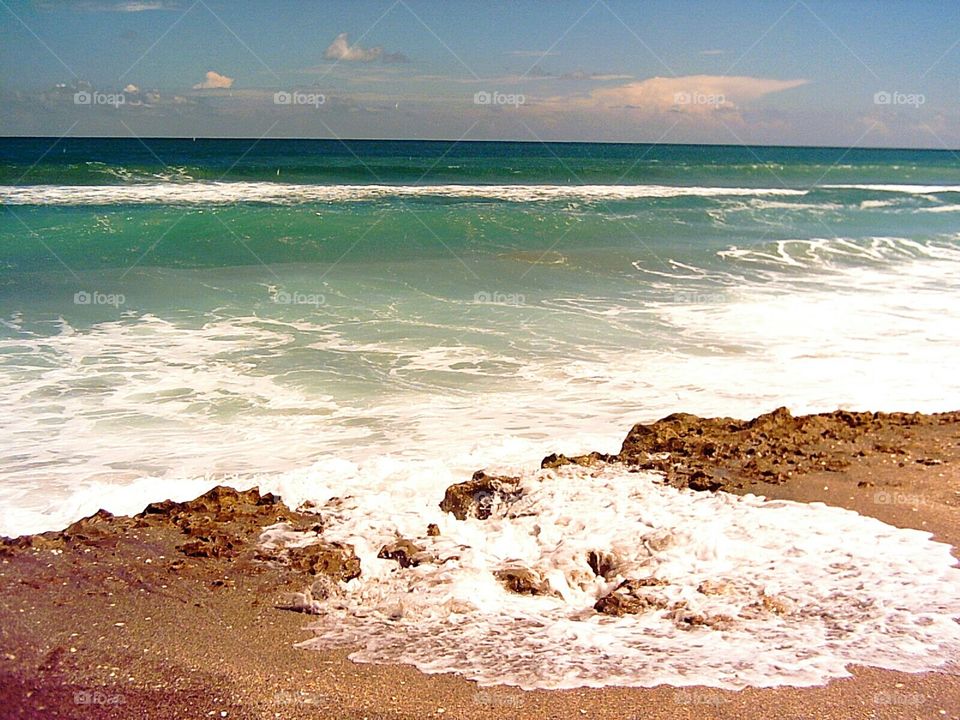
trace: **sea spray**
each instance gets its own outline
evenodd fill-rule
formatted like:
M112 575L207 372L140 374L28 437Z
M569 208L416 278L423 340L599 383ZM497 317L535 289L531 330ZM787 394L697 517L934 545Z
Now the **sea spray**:
M355 662L410 663L427 673L455 672L485 685L508 684L532 690L594 686L704 685L725 688L816 685L847 674L852 663L908 672L931 670L960 657L960 597L956 592L960 576L949 546L931 541L929 533L896 528L852 511L822 505L674 489L652 474L612 465L602 469L567 468L524 475L521 498L496 504L490 518L459 520L438 513L422 477L394 478L389 499L369 488L343 487L335 502L318 506L326 524L324 538L355 544L364 572L332 600L315 600L315 638L302 646L319 649L349 647ZM605 614L595 609L626 580L642 581L653 600L639 613ZM405 537L424 550L416 565L376 556L378 546ZM523 568L543 580L536 591L501 582L504 568ZM610 566L600 575L589 556L603 552ZM429 521L440 522L438 537L426 533ZM283 534L282 526L269 532L273 539Z

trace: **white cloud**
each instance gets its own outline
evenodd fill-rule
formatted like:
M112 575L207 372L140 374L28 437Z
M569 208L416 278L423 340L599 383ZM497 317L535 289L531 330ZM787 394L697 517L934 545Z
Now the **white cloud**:
M131 83L124 87L124 92L133 94L139 92L139 87Z
M203 89L224 89L231 88L234 82L234 79L220 74L211 70L206 73L203 81L193 86L194 90Z
M365 62L369 62L380 58L383 54L383 47L363 48L358 45L350 46L348 40L348 34L345 32L339 34L329 46L325 49L324 58L331 60Z
M810 82L804 79L782 80L744 76L726 76L695 75L679 77L656 77L614 87L596 89L587 96L573 101L575 105L614 108L628 108L651 113L670 112L681 112L698 115L708 114L720 110L737 110L742 104L770 94L801 86Z

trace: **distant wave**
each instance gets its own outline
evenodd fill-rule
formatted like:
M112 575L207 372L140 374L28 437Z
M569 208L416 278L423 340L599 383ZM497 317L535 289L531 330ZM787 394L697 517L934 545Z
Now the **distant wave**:
M901 184L826 184L817 187L821 189L838 190L857 190L912 194L930 194L960 192L960 185L923 185Z
M211 204L246 202L285 205L312 202L340 202L398 198L488 199L515 202L566 200L600 201L651 198L749 196L803 196L807 191L784 188L713 187L645 185L387 185L327 185L260 182L165 182L133 185L56 185L0 186L0 202L13 205Z
M0 186L0 202L11 205L70 205L159 204L200 205L246 203L285 205L315 202L332 203L384 199L425 198L493 200L510 202L587 201L599 202L653 198L698 197L802 197L813 191L858 191L921 195L960 192L960 185L850 184L821 185L811 189L748 187L644 185L466 184L420 185L357 184L299 184L268 182L194 182L163 182L122 185L48 185ZM876 207L878 201L867 201L863 207Z

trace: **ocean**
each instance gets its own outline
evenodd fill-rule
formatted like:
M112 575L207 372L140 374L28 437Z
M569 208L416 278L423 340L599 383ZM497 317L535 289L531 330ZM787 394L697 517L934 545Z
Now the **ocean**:
M960 162L948 151L566 143L4 138L0 147L0 535L57 529L100 508L135 513L151 500L189 498L218 482L275 490L292 502L350 497L332 533L358 546L367 576L383 582L363 585L367 605L398 602L376 553L383 538L420 531L431 521L479 553L456 575L428 581L464 598L478 592L471 583L499 562L548 557L563 578L557 547L621 522L626 544L632 522L655 522L638 509L639 497L676 510L673 524L733 513L728 528L763 527L761 501L697 500L644 486L628 494L608 476L542 500L570 536L531 542L529 520L459 525L436 507L446 487L481 468L535 476L541 457L553 452L617 451L630 425L679 411L748 418L784 405L795 413L837 409L932 411L960 408ZM490 642L509 631L554 658L539 675L515 659L492 670L489 647L465 659L446 616L438 618L427 671L457 670L484 681L508 676L525 688L714 679L720 686L815 682L844 673L845 652L748 668L765 642L784 643L784 633L758 634L725 658L737 672L691 650L666 670L640 657L628 626L612 625L610 640L625 650L607 663L587 662L604 632L583 638L566 614L550 643L533 632L559 611L543 597L521 608L488 581L481 594ZM867 583L898 597L876 521L825 513L821 548L842 528L865 533L850 544ZM948 566L950 555L919 536L895 536L915 565ZM413 652L387 621L367 659L411 659ZM887 639L864 630L856 652L898 668ZM420 623L446 601L429 592L410 616ZM568 606L587 602L593 588L563 596ZM780 503L808 530L818 521ZM555 655L561 635L580 655ZM608 496L618 511L586 512ZM510 625L504 609L523 614L530 622ZM815 577L816 567L796 567L797 577Z

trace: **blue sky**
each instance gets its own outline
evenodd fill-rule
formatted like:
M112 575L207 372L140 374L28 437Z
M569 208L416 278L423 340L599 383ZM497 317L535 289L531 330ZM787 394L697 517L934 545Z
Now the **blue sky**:
M609 0L483 2L408 0L333 2L222 2L207 0L0 0L0 132L7 135L84 135L411 138L636 141L960 148L960 3L891 1L621 2Z

